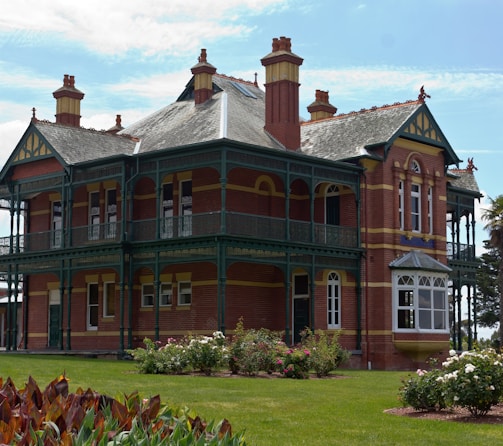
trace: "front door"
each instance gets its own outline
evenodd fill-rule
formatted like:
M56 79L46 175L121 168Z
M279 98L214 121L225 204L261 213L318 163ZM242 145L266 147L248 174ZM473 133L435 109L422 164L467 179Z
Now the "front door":
M301 333L305 328L310 326L310 320L309 316L310 312L310 299L307 297L303 298L296 298L292 301L294 302L293 309L294 313L293 320L293 338L294 344L299 343L301 339L300 331Z
M61 324L60 315L59 290L50 290L49 312L48 319L49 320L48 329L48 347L60 347L59 343L60 337L60 328Z

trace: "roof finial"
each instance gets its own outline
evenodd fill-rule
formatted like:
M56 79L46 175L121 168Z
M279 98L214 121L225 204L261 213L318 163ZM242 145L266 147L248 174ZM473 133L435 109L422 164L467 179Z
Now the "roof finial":
M425 98L431 98L431 96L426 93L424 89L424 86L425 85L421 86L419 95L418 96L418 101L422 103L425 103Z
M36 117L36 109L34 106L32 109L32 115L31 122L36 122L38 121Z
M258 87L258 83L257 78L258 75L256 71L254 74L255 77L254 82L254 86L257 87Z
M472 158L468 158L467 163L466 171L473 173L474 170L478 170L478 168L474 165L473 160L473 156Z

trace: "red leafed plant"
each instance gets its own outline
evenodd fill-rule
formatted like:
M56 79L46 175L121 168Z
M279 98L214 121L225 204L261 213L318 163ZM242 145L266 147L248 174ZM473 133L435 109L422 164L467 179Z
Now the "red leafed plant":
M85 391L80 388L74 393L69 393L68 380L64 374L53 380L42 392L31 376L23 389L18 390L10 378L4 382L0 376L0 445L41 445L45 446L106 445L109 441L124 445L148 444L153 445L168 444L167 439L177 441L184 440L186 444L201 444L200 440L209 445L246 445L242 434L232 436L231 425L225 420L217 424L204 421L187 410L177 410L161 405L159 395L143 400L137 392L125 397L124 404L116 399L96 392L89 388Z

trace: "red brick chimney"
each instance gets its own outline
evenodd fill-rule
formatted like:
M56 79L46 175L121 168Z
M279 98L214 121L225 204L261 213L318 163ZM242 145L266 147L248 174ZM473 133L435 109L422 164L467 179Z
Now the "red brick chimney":
M266 92L265 129L288 149L295 151L300 148L299 98L299 66L303 63L303 59L291 52L291 39L283 36L279 38L274 38L272 44L272 52L261 59L261 63L266 69Z
M80 101L83 99L84 95L81 91L75 88L75 81L74 76L70 76L65 73L63 81L63 86L54 92L53 95L57 102L56 119L56 123L78 127L80 127Z
M315 97L315 101L306 108L311 115L311 120L314 121L331 117L337 112L337 108L329 103L329 95L328 91L316 90Z
M194 94L195 104L201 104L212 98L213 90L212 75L216 73L216 69L214 66L207 62L207 58L206 49L201 49L201 53L198 59L198 63L190 69L194 77Z

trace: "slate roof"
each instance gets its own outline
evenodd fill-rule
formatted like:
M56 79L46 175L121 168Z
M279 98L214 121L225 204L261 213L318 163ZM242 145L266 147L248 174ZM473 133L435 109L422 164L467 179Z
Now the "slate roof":
M57 152L67 165L73 165L97 159L107 158L113 156L124 154L129 155L133 154L136 142L126 137L119 137L105 132L77 127L69 126L42 121L38 121L33 124L47 141Z
M480 190L474 174L473 175L473 171L465 169L452 169L448 171L450 177L449 181L451 185L457 188L467 190L475 193L480 194Z
M317 121L309 121L302 124L301 129L301 145L303 153L322 158L334 160L350 159L367 155L371 155L370 148L389 142L407 121L423 105L416 101L407 103L383 107L341 115Z
M254 84L217 74L213 76L213 82L218 88L211 99L202 104L194 105L194 99L180 100L156 112L120 131L118 135L128 134L140 138L141 142L139 153L143 153L216 140L224 138L240 142L252 144L273 149L285 150L283 146L273 138L264 130L265 116L265 93ZM236 82L252 95L245 94L235 86Z
M409 252L391 262L388 266L392 269L424 270L435 272L450 273L451 269L435 259L420 250L413 250Z

